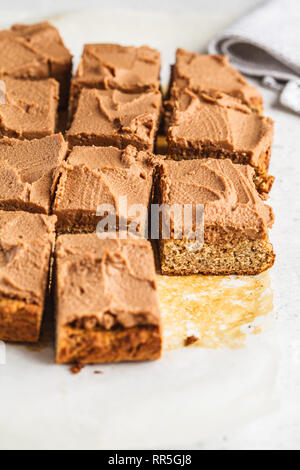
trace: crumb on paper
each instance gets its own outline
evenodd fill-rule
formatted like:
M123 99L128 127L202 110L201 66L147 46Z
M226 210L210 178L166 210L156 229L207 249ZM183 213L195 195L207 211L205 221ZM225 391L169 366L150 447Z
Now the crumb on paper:
M199 340L199 338L193 335L192 336L188 336L185 340L185 344L184 342L185 347L187 347L195 343Z
M99 370L95 370L94 373L94 374L98 375L103 374L103 371Z
M84 366L79 364L75 364L70 367L70 370L72 374L77 374L81 372L81 371L84 367Z

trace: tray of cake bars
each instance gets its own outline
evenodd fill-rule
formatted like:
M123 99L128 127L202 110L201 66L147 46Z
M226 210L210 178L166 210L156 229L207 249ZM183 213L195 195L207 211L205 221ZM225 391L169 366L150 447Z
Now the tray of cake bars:
M139 414L150 427L155 425L156 408L168 419L178 413L181 422L198 412L193 408L199 397L206 403L211 392L195 378L205 363L218 370L219 390L223 387L222 371L228 370L227 383L234 382L233 371L243 378L242 363L253 369L260 368L245 345L257 340L262 348L260 319L265 319L272 310L269 271L276 259L268 234L274 222L274 215L268 201L274 178L269 172L273 134L273 121L264 114L263 101L259 91L231 66L227 57L201 54L178 47L168 86L160 80L162 61L160 51L150 45L136 46L105 42L86 43L83 34L81 56L72 73L72 56L58 29L49 22L18 24L0 32L0 338L7 346L7 369L10 355L22 365L22 372L37 368L34 380L39 388L49 387L60 409L70 409L61 426L72 427L71 407L95 400L98 392L103 404L122 403L122 410L112 414L111 433L125 412ZM82 419L94 445L97 426L86 417ZM213 407L226 402L231 394L224 384L224 396L215 400ZM183 387L182 376L187 390L166 395L166 388ZM42 425L36 415L32 420L43 437ZM217 354L221 349L225 365L209 354ZM164 435L167 423L163 422L157 435ZM161 397L165 404L163 409L157 407ZM77 391L69 382L76 379ZM141 400L145 384L148 391ZM73 429L70 440L76 442ZM70 372L82 372L74 377Z

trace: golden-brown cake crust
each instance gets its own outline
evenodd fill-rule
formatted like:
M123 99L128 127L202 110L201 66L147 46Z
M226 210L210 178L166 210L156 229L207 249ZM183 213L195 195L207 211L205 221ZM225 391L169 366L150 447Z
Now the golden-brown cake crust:
M66 363L73 363L84 364L117 362L130 361L139 361L160 359L161 353L161 345L162 341L159 327L140 327L135 327L110 331L87 331L83 329L79 329L67 327L63 328L58 332L57 341L57 349L56 362L61 364Z
M2 341L21 342L37 342L39 338L43 309L43 307L21 301L8 298L9 297L0 296L0 337Z
M267 241L251 240L247 240L237 243L212 244L204 243L199 250L190 250L190 242L183 240L160 240L160 249L161 269L162 275L176 275L176 276L197 274L210 275L257 275L271 268L275 262L275 255L271 243Z

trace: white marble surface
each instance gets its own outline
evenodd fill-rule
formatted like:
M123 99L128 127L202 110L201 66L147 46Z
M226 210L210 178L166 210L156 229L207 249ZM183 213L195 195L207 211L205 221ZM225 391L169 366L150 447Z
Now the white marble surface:
M277 122L271 172L277 177L271 199L277 218L272 237L278 257L272 273L276 319L268 329L241 351L179 351L166 354L161 363L101 367L105 374L97 376L89 367L77 376L71 376L66 369L52 365L53 353L49 347L39 353L26 350L22 347L9 347L7 353L7 366L0 366L0 448L130 448L279 449L300 448L300 255L300 141L299 137L300 117L286 112L278 107L276 94L263 88L266 113ZM163 79L167 78L168 65L172 60L177 45L200 51L212 35L258 1L174 1L151 1L151 12L145 1L109 2L110 10L102 9L100 0L84 2L85 10L72 12L72 8L79 9L84 4L78 0L56 2L42 1L36 8L36 2L30 0L25 3L14 1L1 6L0 27L16 20L34 20L40 16L50 16L60 29L66 41L78 58L83 41L110 41L135 44L148 43L162 50L164 62Z

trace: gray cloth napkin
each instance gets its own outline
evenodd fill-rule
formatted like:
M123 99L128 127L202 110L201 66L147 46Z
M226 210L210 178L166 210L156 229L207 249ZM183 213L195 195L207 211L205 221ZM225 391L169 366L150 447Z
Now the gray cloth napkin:
M268 0L239 20L230 27L215 37L209 44L209 53L214 54L227 54L230 58L232 64L243 73L256 77L262 77L267 86L281 91L280 100L282 105L300 113L300 0Z

